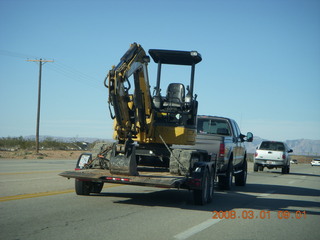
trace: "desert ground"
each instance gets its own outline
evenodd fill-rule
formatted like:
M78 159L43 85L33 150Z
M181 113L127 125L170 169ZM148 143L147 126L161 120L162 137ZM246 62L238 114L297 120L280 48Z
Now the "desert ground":
M17 151L0 151L0 159L51 159L77 159L79 156L83 151L71 150L73 151L63 150L40 150L37 154L35 150L19 150Z

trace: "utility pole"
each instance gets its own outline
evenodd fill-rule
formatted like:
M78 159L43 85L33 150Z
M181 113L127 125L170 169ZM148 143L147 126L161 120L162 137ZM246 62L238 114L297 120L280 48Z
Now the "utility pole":
M36 132L36 153L39 153L39 132L40 116L40 112L41 94L41 83L42 69L42 65L48 62L55 62L52 60L44 60L40 58L40 60L25 60L27 61L34 62L38 62L39 64L39 72L38 89L38 98L37 115Z

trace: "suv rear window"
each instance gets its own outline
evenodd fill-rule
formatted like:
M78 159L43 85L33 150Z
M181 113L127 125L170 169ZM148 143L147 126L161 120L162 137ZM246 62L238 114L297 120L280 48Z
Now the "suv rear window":
M281 142L275 142L266 141L262 142L259 149L261 150L265 150L280 151L284 151L285 149L285 147L283 143Z

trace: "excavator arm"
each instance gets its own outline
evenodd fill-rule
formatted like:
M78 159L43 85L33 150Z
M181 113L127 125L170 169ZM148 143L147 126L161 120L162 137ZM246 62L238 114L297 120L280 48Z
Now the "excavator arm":
M109 97L108 102L112 118L116 118L115 127L116 137L119 143L123 143L129 139L136 136L137 132L143 132L147 131L146 118L151 116L151 98L147 68L147 65L150 60L149 56L147 56L143 48L138 43L133 43L120 60L119 64L110 70L106 79L108 79L108 85L104 84L109 88ZM131 84L129 79L132 75L134 79L134 93L130 95ZM113 114L110 108L113 108L114 112Z

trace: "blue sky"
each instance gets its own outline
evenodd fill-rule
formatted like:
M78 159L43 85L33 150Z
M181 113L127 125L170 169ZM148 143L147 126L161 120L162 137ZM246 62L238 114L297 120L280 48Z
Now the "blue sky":
M151 48L182 50L196 50L202 54L203 61L197 65L195 91L198 95L199 107L199 114L204 114L230 117L238 122L243 133L250 131L260 137L272 140L303 139L320 139L320 0L212 0L205 1L193 0L131 1L127 0L117 1L79 1L0 0L0 105L1 109L0 126L0 137L34 135L36 126L38 72L39 68L37 63L24 61L28 59L47 59L55 62L43 64L40 135L72 137L89 137L112 138L112 125L107 104L107 91L102 82L111 66L116 64L132 42L140 43L146 51ZM169 82L182 82L187 84L189 80L189 70L178 66L174 70L170 69L162 76L163 92ZM156 64L152 62L149 65L150 86L155 86L156 76Z

